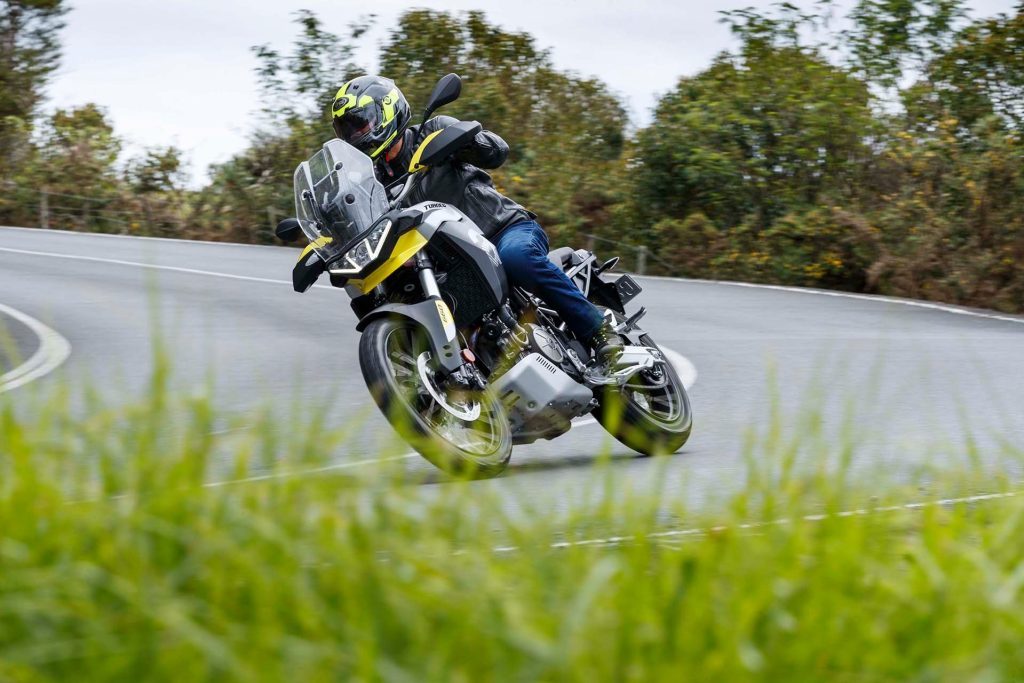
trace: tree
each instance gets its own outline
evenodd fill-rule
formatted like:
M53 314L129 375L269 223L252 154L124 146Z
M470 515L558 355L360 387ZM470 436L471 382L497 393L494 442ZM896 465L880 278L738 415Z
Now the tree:
M579 232L599 229L616 197L614 181L625 139L626 114L620 99L602 82L559 71L552 65L548 52L538 47L530 34L508 31L488 22L483 12L456 13L415 10L403 14L380 52L381 72L396 81L416 111L424 103L437 79L448 72L458 73L464 80L463 96L443 112L462 119L476 120L504 137L511 147L510 160L493 175L498 187L537 213L556 241L571 240Z
M131 160L126 167L125 177L134 192L140 194L171 193L181 189L185 181L185 172L181 151L172 146L164 148L157 148L146 150L143 155Z
M59 66L60 48L58 41L58 30L63 26L62 17L66 9L62 0L0 0L0 185L9 185L11 176L25 161L30 149L28 142L32 120L42 99L47 78Z
M652 125L638 132L633 174L638 215L647 217L651 224L663 216L682 218L700 210L720 228L728 229L752 217L758 230L768 229L774 220L795 208L811 206L827 195L848 196L854 189L862 163L868 152L865 142L873 124L866 84L841 68L831 65L815 50L753 38L746 43L740 55L721 55L708 70L691 78L685 78L658 103Z
M350 26L346 40L326 30L315 14L300 10L293 19L298 31L290 52L283 53L267 45L253 47L259 63L256 70L260 91L260 111L263 117L252 134L250 146L225 163L212 168L212 182L197 195L194 208L196 221L207 237L246 242L273 242L272 219L294 213L291 183L295 167L314 153L333 135L330 126L330 105L340 84L360 71L351 61L356 41L364 34L372 18L359 21Z
M934 101L941 102L945 111L959 120L961 134L969 132L974 125L989 116L997 116L1006 125L1024 135L1024 2L1012 16L1003 15L973 22L957 34L950 48L931 62L923 80L929 85L929 93Z
M39 190L44 190L54 198L50 208L52 215L62 219L65 225L78 229L120 230L111 216L101 217L101 210L119 199L122 187L116 164L122 148L121 140L116 136L104 110L93 103L67 109L58 109L39 125L32 153L15 178L24 200L37 201Z
M372 25L373 15L352 24L345 39L324 29L321 21L309 10L296 11L294 22L300 29L289 54L283 54L267 44L256 46L252 49L258 60L257 74L260 90L261 111L272 129L282 130L299 122L310 122L317 119L329 122L331 101L340 83L355 75L358 68L352 61L355 43Z
M922 72L929 62L947 51L954 37L957 26L966 16L964 0L859 0L850 15L855 27L846 38L851 51L852 64L865 78L886 88L898 87L900 78L910 71Z

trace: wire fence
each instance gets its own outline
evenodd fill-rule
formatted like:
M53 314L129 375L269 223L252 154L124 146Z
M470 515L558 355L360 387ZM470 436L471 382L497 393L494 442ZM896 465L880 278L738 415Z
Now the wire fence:
M113 232L120 234L151 234L155 233L167 234L184 232L185 222L180 210L180 205L172 199L160 197L105 197L85 196L46 190L28 191L22 190L0 197L0 206L7 209L6 213L15 215L24 221L29 221L44 229L54 228L81 231Z
M122 198L97 198L39 189L33 196L22 192L20 197L7 197L11 206L15 206L27 217L32 215L40 228L47 229L52 228L82 231L96 230L126 234L156 232L180 235L185 235L185 218L168 211L170 200L159 198L140 200L143 204L142 208L125 206ZM594 252L598 244L609 245L633 272L642 275L646 273L653 262L671 271L674 265L657 256L647 246L633 244L590 233L581 233L586 249ZM283 215L277 207L269 206L265 212L268 229L272 232ZM154 224L155 215L159 215L159 225Z
M633 272L639 275L644 275L647 271L651 260L671 271L673 268L673 264L653 254L647 246L630 244L609 238L583 232L582 236L587 239L586 248L590 251L595 251L595 241L615 246L617 250L625 249L634 252Z

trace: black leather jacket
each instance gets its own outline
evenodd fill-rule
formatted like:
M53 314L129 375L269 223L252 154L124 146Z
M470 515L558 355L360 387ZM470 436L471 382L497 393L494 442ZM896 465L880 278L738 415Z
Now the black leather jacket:
M483 131L475 136L473 144L458 153L452 160L427 171L417 186L404 201L408 205L426 201L436 201L451 204L463 212L493 241L506 228L516 223L533 219L537 216L496 190L489 174L482 170L498 168L507 159L509 148L502 138L490 131ZM378 179L387 186L399 179L407 169L417 141L429 134L458 122L454 117L436 116L421 126L410 126L404 133L402 151L389 164L382 155L375 166Z

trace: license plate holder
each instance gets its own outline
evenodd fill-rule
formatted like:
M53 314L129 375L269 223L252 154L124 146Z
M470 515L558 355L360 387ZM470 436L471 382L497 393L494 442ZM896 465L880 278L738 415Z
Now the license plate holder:
M621 275L614 283L615 288L621 300L624 305L641 293L642 288L633 278L628 275Z

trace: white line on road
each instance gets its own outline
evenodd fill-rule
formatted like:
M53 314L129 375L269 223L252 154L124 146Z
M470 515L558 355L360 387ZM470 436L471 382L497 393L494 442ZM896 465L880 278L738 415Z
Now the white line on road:
M239 479L210 482L203 485L204 488L215 488L230 485L246 483L255 483L284 478L299 477L339 470L350 469L367 466L374 466L384 463L414 458L420 455L416 452L382 458L352 461L348 461L315 468L278 472Z
M237 280L292 286L291 281L231 274L221 272L209 271L188 268L114 259L28 250L0 247L0 252L4 252L53 258L103 263L168 271L188 274L219 277Z
M68 230L34 228L17 226L0 226L0 230L22 231L34 233L53 234L60 236L71 236L131 240L166 242L203 245L209 245L229 247L239 247L263 249L281 249L279 245L263 245L229 242L220 242L209 240L201 240L177 238L88 232L83 232Z
M62 335L29 315L0 303L0 311L28 327L39 339L39 346L35 352L27 361L10 371L0 376L0 394L15 389L47 374L61 365L70 354L71 345Z
M637 276L647 279L696 284L709 284L754 289L762 289L807 295L814 295L867 301L877 303L889 303L966 316L1020 324L1024 324L1024 318L972 310L944 304L893 297L787 286L750 283L721 280L706 280L687 278L655 276Z
M1011 491L919 502L842 511L834 513L814 514L801 516L798 521L819 522L831 519L854 517L931 508L1003 500L1020 496L1021 491ZM787 517L765 522L755 522L699 528L676 529L647 534L643 537L658 539L697 536L734 530L744 531L791 524L796 520ZM558 549L586 546L616 545L637 540L636 535L626 535L550 543L549 548ZM500 546L493 548L494 553L513 552L520 550L520 546Z
M697 370L693 363L687 358L679 353L671 349L662 347L662 351L678 374L686 389L690 390L696 383L698 376Z
M815 295L868 301L878 303L889 303L967 316L1020 324L1024 324L1024 317L1016 317L971 310L945 304L884 296L814 289L789 286L751 283L723 280L706 280L689 278L658 276L636 276L646 279L699 284L712 284L725 286L772 290L807 295ZM213 246L233 246L268 249L281 249L277 246L171 238L80 232L9 226L0 226L0 229L88 237L116 238L143 241L162 241ZM107 259L2 248L2 251L104 262L182 272L280 284L292 284L288 281L244 276L235 276L222 273ZM314 285L318 288L331 289L324 285Z

